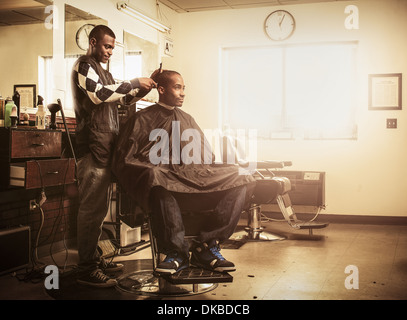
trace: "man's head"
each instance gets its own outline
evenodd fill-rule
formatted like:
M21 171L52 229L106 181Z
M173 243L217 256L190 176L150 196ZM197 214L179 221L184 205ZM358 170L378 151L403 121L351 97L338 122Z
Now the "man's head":
M157 88L159 95L159 102L165 103L167 105L177 107L182 107L184 101L185 95L184 91L185 87L184 82L182 76L178 72L169 70L165 70L157 76Z
M89 45L88 54L92 56L99 62L103 63L107 63L110 57L113 53L113 50L115 46L115 39L116 37L113 31L108 27L104 25L96 25L92 30L89 35Z

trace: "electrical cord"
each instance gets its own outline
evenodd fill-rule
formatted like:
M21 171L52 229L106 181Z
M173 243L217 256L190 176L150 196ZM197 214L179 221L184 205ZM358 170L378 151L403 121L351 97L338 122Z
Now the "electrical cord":
M52 260L55 263L53 264L59 268L57 269L62 269L62 272L66 272L65 271L67 267L67 264L69 253L66 242L67 224L66 217L64 213L64 198L66 182L67 174L69 170L70 160L68 159L66 163L66 167L62 186L62 190L60 200L57 219L54 222L54 226L57 221L58 221L57 228L53 229L53 239L50 246L49 251L50 256ZM63 267L59 266L56 262L52 251L53 246L55 242L56 231L57 231L61 224L61 223L62 218L63 220L63 230L64 230L62 242L64 247L65 253L65 258L64 262ZM62 209L62 214L61 211L61 207Z
M39 231L37 233L36 241L34 251L35 249L35 253L34 257L38 260L38 255L37 250L39 246L45 243L53 236L50 246L49 250L49 254L55 266L56 266L64 272L67 266L67 262L69 253L68 249L66 245L66 237L67 225L64 213L63 206L65 189L67 174L69 170L70 164L69 158L66 163L66 167L62 187L62 191L58 210L58 214L55 219L53 226L50 233L47 238L43 240L40 245L39 240L40 236L44 222L44 212L42 206L46 199L43 180L43 176L40 164L36 159L35 161L39 170L40 175L41 187L41 199L39 203L36 203L41 213L41 223ZM65 258L63 267L59 266L56 262L52 250L55 240L56 233L61 223L62 217L64 222L64 226L63 243L65 251ZM61 213L61 207L62 209L62 216Z

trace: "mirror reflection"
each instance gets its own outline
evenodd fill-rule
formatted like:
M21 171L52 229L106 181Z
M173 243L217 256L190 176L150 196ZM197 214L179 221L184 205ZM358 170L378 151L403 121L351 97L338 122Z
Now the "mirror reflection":
M104 20L99 17L69 5L65 4L65 52L66 74L66 90L64 94L64 109L67 110L70 115L73 116L73 105L71 91L71 74L72 66L79 56L86 54L88 46L88 42L87 35L94 26L100 24L108 25L108 21ZM52 99L55 93L48 92L50 98Z
M87 48L81 45L81 29L84 36L89 30L85 29L87 25L108 24L108 21L65 3L65 37L64 41L65 67L66 75L57 75L61 77L66 76L65 83L66 89L56 94L54 89L53 50L52 12L51 8L52 1L42 0L21 0L0 2L0 39L3 51L7 58L0 60L0 70L2 70L2 77L0 77L0 95L5 99L14 95L14 85L28 85L35 86L35 102L38 94L44 98L45 105L54 101L55 96L62 96L63 106L69 116L74 116L73 111L70 83L70 71L74 62L81 55L86 53ZM114 52L110 65L106 65L117 80L126 80L138 77L148 77L160 65L158 44L147 41L127 31L123 31L123 37L116 37L124 42L117 41L117 47ZM158 100L158 93L154 89L137 105L140 108ZM35 103L28 106L21 106L21 111L25 108L28 113L35 113Z
M138 77L149 77L159 66L158 45L138 37L129 32L124 31L123 37L124 41L124 78L126 80ZM149 102L154 102L158 101L158 94L156 90L152 90L149 94L142 99Z

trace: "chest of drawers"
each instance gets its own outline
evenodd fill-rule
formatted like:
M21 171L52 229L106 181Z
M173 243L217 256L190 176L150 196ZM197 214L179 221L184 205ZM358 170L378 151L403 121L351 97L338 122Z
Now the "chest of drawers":
M39 130L32 128L19 128L15 129L7 128L0 128L0 186L2 189L10 187L23 187L27 189L45 187L73 183L75 176L75 167L73 159L61 158L62 146L62 131L58 130Z

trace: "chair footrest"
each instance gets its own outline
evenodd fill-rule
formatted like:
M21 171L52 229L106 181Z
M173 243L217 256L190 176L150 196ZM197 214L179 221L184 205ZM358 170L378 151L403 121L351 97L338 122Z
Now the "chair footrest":
M233 278L230 274L213 271L206 270L201 268L191 267L182 270L172 275L164 274L159 275L169 282L173 284L191 284L214 283L218 283L233 282Z
M312 221L305 222L301 222L297 221L293 226L300 229L319 229L327 227L330 224L328 223L323 223Z

